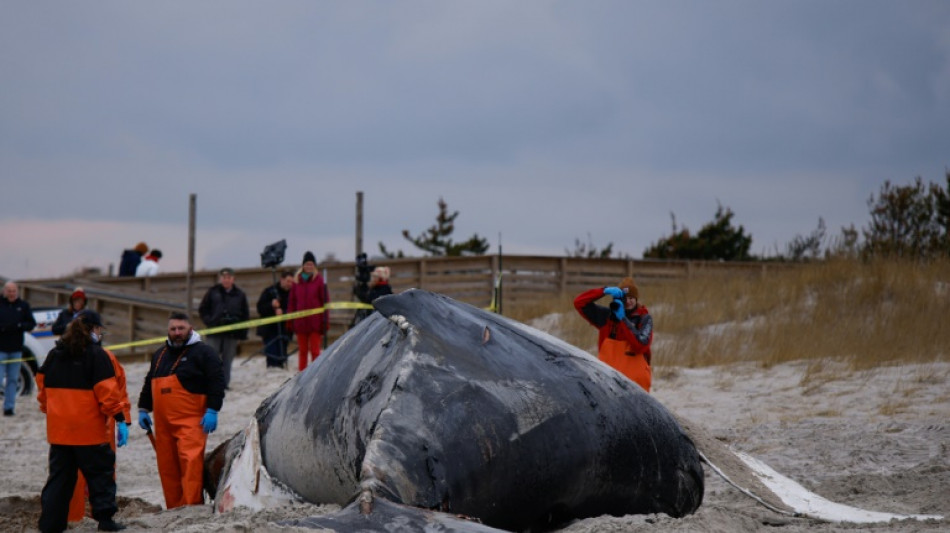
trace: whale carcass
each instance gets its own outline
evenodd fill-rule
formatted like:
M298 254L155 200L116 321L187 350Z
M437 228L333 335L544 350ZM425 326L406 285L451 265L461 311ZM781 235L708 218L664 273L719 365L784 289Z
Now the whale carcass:
M413 290L375 300L376 312L338 340L307 370L297 375L261 404L249 429L219 446L206 460L206 486L219 511L245 502L239 494L266 497L264 485L279 487L308 502L347 505L339 514L302 519L298 524L348 531L375 523L421 520L448 530L464 530L467 516L489 527L515 531L550 529L573 519L603 515L663 513L678 517L694 512L702 503L704 480L700 457L692 442L666 408L631 381L583 351L528 326L435 293ZM252 475L236 475L239 461L252 466ZM485 527L472 522L472 532Z

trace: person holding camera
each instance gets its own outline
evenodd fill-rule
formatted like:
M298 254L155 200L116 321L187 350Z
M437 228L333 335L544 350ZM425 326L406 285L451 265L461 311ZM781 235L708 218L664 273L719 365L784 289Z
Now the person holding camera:
M245 294L235 283L234 271L230 268L222 268L219 273L219 283L208 289L199 306L199 315L204 324L210 328L229 325L249 320L250 316L248 300ZM241 328L214 334L207 335L206 343L217 351L221 358L223 364L225 383L225 388L229 388L232 364L237 352L238 341L246 339L249 331L245 328Z
M263 289L256 305L259 316L265 318L283 315L288 308L290 290L294 281L294 273L288 269L281 273L278 282ZM285 321L271 324L265 324L258 327L256 332L262 339L264 353L266 357L266 367L284 368L286 366L287 350L290 340Z
M640 304L638 289L631 277L625 277L617 287L606 287L587 290L576 297L574 301L575 308L585 320L598 329L598 358L605 363L617 370L649 392L652 379L651 360L652 356L651 347L653 336L653 320L646 307ZM613 299L608 307L597 305L594 301L608 295Z
M323 337L328 332L329 324L329 311L325 307L330 302L328 290L323 278L317 270L315 256L311 251L307 251L304 255L301 269L297 271L293 286L290 291L288 302L288 312L293 312L324 308L322 312L295 319L291 322L292 331L297 335L299 351L299 370L302 371L319 356Z
M389 267L381 266L373 267L368 264L367 269L372 268L371 272L366 273L367 281L363 281L358 276L358 282L353 289L354 294L362 303L371 304L376 299L382 296L389 295L393 293L391 286L389 285L390 271ZM369 309L358 309L354 315L351 327L353 327L363 319L369 316L375 310Z

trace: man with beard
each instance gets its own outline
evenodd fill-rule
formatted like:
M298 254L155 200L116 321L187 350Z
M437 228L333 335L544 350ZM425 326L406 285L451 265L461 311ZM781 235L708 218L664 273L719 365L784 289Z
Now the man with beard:
M173 312L168 320L168 337L164 346L155 352L138 401L140 426L148 432L152 429L151 411L154 416L155 444L158 468L167 508L202 504L203 462L207 436L217 428L217 416L223 404L225 383L221 360L213 349L201 341L201 336L194 330L186 313Z

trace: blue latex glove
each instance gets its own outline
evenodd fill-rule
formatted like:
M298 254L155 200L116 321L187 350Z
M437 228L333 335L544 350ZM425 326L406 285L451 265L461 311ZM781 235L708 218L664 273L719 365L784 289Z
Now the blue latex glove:
M143 409L140 409L138 418L139 426L143 429L147 431L151 431L152 425L152 421L147 411Z
M201 424L204 432L207 433L211 433L215 431L217 426L217 411L212 409L208 408L205 413L201 420Z
M624 295L623 290L618 287L606 287L603 289L604 295L608 295L615 299L623 299Z
M615 299L610 303L610 308L618 320L623 320L626 314L624 300L622 299Z
M122 447L126 445L128 441L129 433L128 425L125 421L121 421L116 423L117 433L117 446Z

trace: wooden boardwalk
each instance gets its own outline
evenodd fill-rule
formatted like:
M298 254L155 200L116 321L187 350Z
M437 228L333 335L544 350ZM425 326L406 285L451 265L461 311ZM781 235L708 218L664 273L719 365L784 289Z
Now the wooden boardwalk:
M391 284L395 293L414 287L440 293L482 308L492 306L500 279L501 308L521 305L551 293L574 294L591 287L617 283L623 276L633 276L639 284L647 285L665 280L686 278L700 271L716 271L762 275L770 268L787 268L782 264L697 261L671 261L534 256L485 256L468 257L433 257L396 259L376 262L391 268ZM101 313L108 333L108 344L119 344L164 336L169 312L187 309L187 273L171 272L148 278L123 278L103 276L28 280L19 281L21 296L33 306L65 306L69 296L76 287L83 287L89 299L89 306ZM353 261L319 265L328 285L332 302L354 301L352 294L355 270ZM273 271L262 268L235 269L236 283L247 295L252 318L257 318L255 304L262 290L273 282ZM217 271L199 271L192 276L192 308L196 329L204 327L197 315L197 307L206 290L217 282ZM350 323L354 311L334 309L331 314L330 342L342 334ZM126 358L150 354L153 348L135 348L116 354ZM241 351L256 350L260 343L252 330Z

